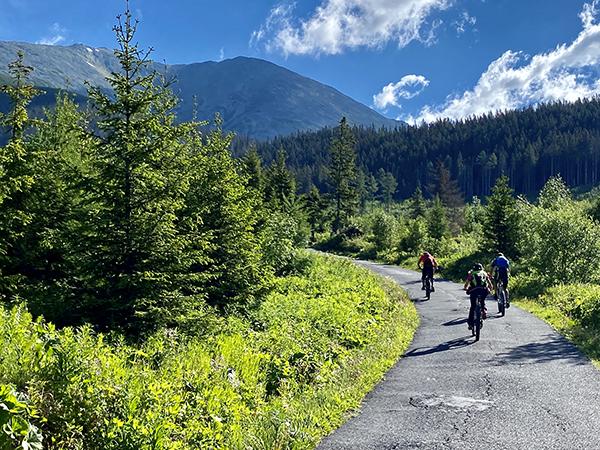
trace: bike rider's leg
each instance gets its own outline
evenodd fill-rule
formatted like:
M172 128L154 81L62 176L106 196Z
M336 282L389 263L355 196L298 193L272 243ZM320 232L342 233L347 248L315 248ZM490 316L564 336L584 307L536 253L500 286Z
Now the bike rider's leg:
M433 267L429 270L429 274L431 283L431 291L434 292L435 292L434 281L434 269Z
M508 287L509 277L507 272L504 276L504 281L503 279L504 285L505 294L506 300L506 306L507 308L510 307L510 299Z
M492 279L493 281L494 294L494 298L497 302L499 296L498 295L498 276L496 271L494 271L494 275Z
M425 283L426 271L423 267L422 272L422 279L421 277L422 285L422 290L425 290Z
M486 319L487 317L486 298L488 294L489 296L489 292L486 288L485 291L485 292L480 295L482 295L481 297L482 315L483 319Z
M477 295L472 293L470 295L470 308L467 322L468 324L468 328L470 331L473 327L474 315L477 299Z

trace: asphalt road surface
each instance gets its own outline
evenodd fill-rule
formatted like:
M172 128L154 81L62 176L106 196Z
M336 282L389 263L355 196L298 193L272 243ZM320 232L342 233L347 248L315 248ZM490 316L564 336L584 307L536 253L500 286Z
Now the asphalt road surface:
M461 285L449 282L437 282L430 301L425 301L418 273L395 267L360 261L360 264L380 274L390 277L404 287L415 302L421 317L421 325L408 352L387 374L384 380L366 398L358 415L324 440L318 448L322 450L403 449L600 449L600 372L577 349L540 320L512 306L503 318L497 315L497 306L492 297L487 303L488 318L485 322L479 342L474 342L466 323L469 301Z

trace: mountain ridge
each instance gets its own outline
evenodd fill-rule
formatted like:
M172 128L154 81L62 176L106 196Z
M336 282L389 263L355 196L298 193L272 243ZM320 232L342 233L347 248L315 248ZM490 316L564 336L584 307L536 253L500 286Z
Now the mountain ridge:
M198 117L211 120L217 112L224 118L224 129L257 139L266 139L301 131L316 130L337 124L342 116L346 116L351 124L392 128L403 123L385 117L334 88L302 75L269 61L252 57L238 56L221 61L208 61L185 64L167 64L151 62L151 68L175 77L176 81L172 88L181 101L177 112L181 120L190 120L196 111ZM26 63L35 68L30 80L38 87L70 91L84 97L87 93L87 83L105 90L111 89L105 77L119 70L118 62L112 50L77 44L66 46L52 46L22 42L0 41L0 76L6 76L8 63L15 59L17 51L24 51Z

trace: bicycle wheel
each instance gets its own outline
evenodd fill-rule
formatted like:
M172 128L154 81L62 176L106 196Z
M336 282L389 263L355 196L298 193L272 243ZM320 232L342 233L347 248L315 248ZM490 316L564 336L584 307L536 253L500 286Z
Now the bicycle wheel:
M475 309L474 320L473 328L475 339L475 341L479 341L480 337L481 329L482 322L481 317L482 312L481 307L479 300L478 299L477 305Z
M499 287L498 298L498 306L499 312L501 316L505 316L506 304L506 295L505 291L503 287Z
M431 280L429 276L427 276L425 281L425 285L426 297L429 301L430 298L431 290Z

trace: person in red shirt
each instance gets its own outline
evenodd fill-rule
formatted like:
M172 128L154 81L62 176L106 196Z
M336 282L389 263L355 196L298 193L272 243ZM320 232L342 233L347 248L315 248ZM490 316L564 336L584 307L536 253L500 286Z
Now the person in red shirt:
M430 253L424 252L421 256L418 262L418 266L422 271L422 290L425 290L425 280L428 275L432 281L432 291L435 292L435 289L433 285L433 278L434 272L438 267L437 261L435 259Z

